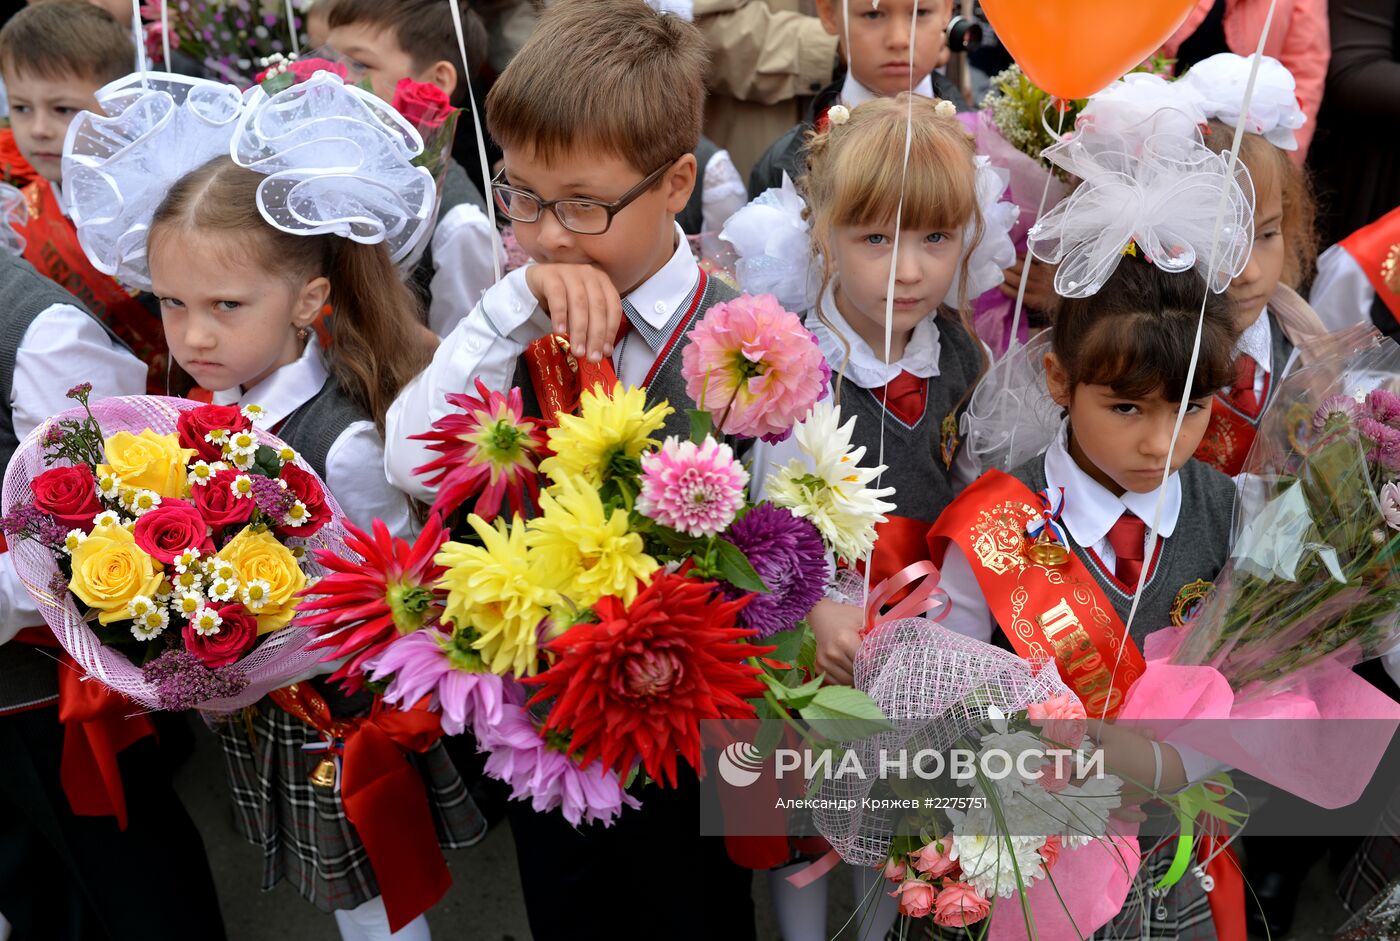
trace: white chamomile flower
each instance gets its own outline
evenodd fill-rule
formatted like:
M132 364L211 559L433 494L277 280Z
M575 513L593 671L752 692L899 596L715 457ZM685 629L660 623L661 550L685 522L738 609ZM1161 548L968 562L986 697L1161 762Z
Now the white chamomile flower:
M188 620L195 632L203 636L208 636L219 633L222 623L222 617L214 610L207 607L201 607Z
M193 567L185 571L177 573L173 581L174 587L180 591L198 591L202 585L203 581L200 570Z
M156 601L161 605L165 605L169 604L175 590L171 582L163 577L154 595Z
M65 554L70 554L87 538L87 534L80 529L72 529L66 534L64 542L61 548Z
M100 494L105 500L114 501L120 499L121 483L121 477L114 473L105 473L98 478L97 485Z
M298 528L306 524L309 520L309 514L307 508L304 503L300 501L296 501L284 517L283 521L284 525L292 528Z
M237 581L237 571L233 564L224 559L215 558L212 562L209 568L210 573L214 579L219 580L233 582Z
M188 475L191 485L200 486L208 484L217 471L215 466L202 460L190 465Z
M196 568L200 558L200 550L196 547L189 547L174 557L172 565L178 573L183 573Z
M264 416L265 412L264 408L256 404L247 404L241 410L242 414L248 419L255 422Z
M128 507L134 516L139 517L157 508L161 503L162 497L154 491L146 490L137 490L129 496Z
M246 498L252 499L254 490L252 478L245 474L239 474L230 484L230 488L234 497L239 499Z
M288 548L294 558L299 562L305 559L306 555L306 551L305 547L298 545L288 546Z
M205 435L205 441L221 447L227 443L229 437L229 433L227 429L213 429Z
M114 511L108 510L97 515L94 519L94 527L115 527L121 525L121 520L118 514Z
M211 600L221 602L231 601L237 592L237 586L236 582L216 578L211 584L208 590L208 595Z
M258 446L255 434L251 431L240 431L232 434L229 438L226 446L231 453L237 455L254 455Z
M171 606L179 615L189 618L205 606L205 598L200 592L187 590L179 593Z
M151 640L158 636L165 630L169 623L169 613L165 610L156 608L151 610L141 617L134 620L131 629L133 636L139 640Z
M270 584L264 579L253 579L243 586L241 597L244 606L251 611L257 612L268 603L270 592Z
M278 453L279 460L284 464L293 463L297 460L298 456L297 452L292 448L288 446L283 446Z
M231 465L236 469L246 471L252 468L255 462L255 452L227 452L226 455Z
M128 611L131 617L136 620L144 619L147 614L157 609L157 605L151 597L144 595L137 595L128 603Z

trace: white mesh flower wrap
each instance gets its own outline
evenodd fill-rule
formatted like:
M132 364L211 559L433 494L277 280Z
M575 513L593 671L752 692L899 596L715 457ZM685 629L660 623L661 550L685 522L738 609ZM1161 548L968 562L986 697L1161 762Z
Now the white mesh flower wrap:
M1016 262L1016 249L1010 233L1019 218L1020 208L1015 203L1001 200L1011 180L1009 171L993 166L989 157L978 155L976 159L975 188L983 225L982 238L972 249L968 258L967 298L973 299L1001 284L1004 279L1004 270ZM946 300L951 307L958 308L961 273L960 266L956 272ZM969 246L974 235L974 225L970 222L964 231L964 251Z
M1157 133L1139 139L1136 134L1107 133L1090 125L1044 151L1043 156L1083 181L1068 198L1044 216L1028 233L1028 246L1037 258L1058 265L1054 287L1064 297L1087 297L1097 292L1121 263L1130 242L1157 268L1173 273L1196 269L1210 289L1220 294L1248 262L1253 240L1253 186L1243 162L1236 162L1234 175L1228 174L1228 156L1217 155L1204 146L1198 133L1188 137ZM1226 209L1216 243L1216 217L1223 190ZM1145 119L1150 122L1163 119L1160 111Z
M820 286L821 260L813 254L809 221L802 216L807 204L785 172L780 186L766 190L729 218L720 232L720 238L732 244L739 259L734 267L740 289L749 294L772 294L786 309L801 312L813 308Z
M989 725L989 706L1011 715L1055 695L1074 695L1061 680L1053 660L1027 661L1013 653L963 636L920 617L881 624L863 639L853 667L855 686L871 696L893 728L853 744L862 768L881 768L880 752L914 754L921 750L945 752L970 733ZM897 811L881 809L878 801L867 808L861 803L880 782L874 775L843 775L822 783L814 816L816 827L847 864L876 867L887 859ZM854 805L838 803L853 799Z
M167 73L137 73L108 84L95 94L107 116L81 111L69 126L63 149L63 188L82 248L97 269L132 287L150 289L146 245L150 219L176 180L227 151L242 104L239 90L229 85Z
M258 189L258 207L269 224L291 234L334 234L367 244L385 242L395 263L409 254L430 231L435 212L436 186L430 170L410 163L423 149L422 139L411 124L373 94L346 84L326 71L269 97L259 86L248 92L230 150L235 162L267 176Z
M79 608L51 551L33 540L16 539L8 547L15 569L58 641L87 675L152 711L161 707L156 687L121 651L103 644ZM294 620L288 626L260 638L258 645L234 665L248 677L248 686L236 695L201 703L195 708L211 715L225 714L253 703L274 690L316 671L324 652L305 649L314 636ZM160 435L175 432L180 413L200 406L189 400L152 396L106 398L92 403L92 411L107 436L126 429L134 434L148 427ZM1 503L4 514L33 501L32 480L47 469L42 441L50 425L62 418L83 418L82 409L76 408L50 418L26 437L6 468ZM301 540L311 560L316 549L328 549L345 558L357 558L345 543L344 515L329 489L317 477L332 519L309 539ZM284 443L266 431L255 429L259 444L281 449ZM309 580L325 572L312 560L302 563ZM298 457L297 465L314 476L315 472Z
M22 255L26 244L24 237L18 229L28 224L28 210L24 195L19 189L7 184L0 184L0 216L3 216L3 228L0 228L0 248L12 255Z
M1275 58L1262 55L1244 130L1264 137L1271 143L1284 150L1296 150L1298 146L1294 132L1306 123L1306 115L1298 105L1295 79L1289 70ZM1193 98L1207 118L1215 118L1232 127L1239 127L1252 58L1229 53L1219 53L1196 63L1175 84L1183 96Z
M993 469L1009 472L1047 449L1058 434L1062 419L1061 410L1049 395L1043 360L1051 348L1052 332L1047 330L1036 334L1026 344L1014 346L991 366L974 390L960 422L960 428L970 452L981 471Z

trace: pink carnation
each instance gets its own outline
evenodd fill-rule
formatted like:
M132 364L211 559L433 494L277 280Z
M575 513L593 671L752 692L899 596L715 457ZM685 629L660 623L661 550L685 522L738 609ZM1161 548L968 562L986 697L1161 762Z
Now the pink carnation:
M1030 703L1027 708L1027 716L1031 723L1041 729L1043 739L1052 743L1073 748L1078 747L1087 733L1087 716L1082 704L1071 692L1052 696L1042 703Z
M829 389L830 371L814 337L795 314L785 310L771 295L742 295L731 301L715 305L694 329L682 355L682 371L689 397L718 418L723 434L774 441L786 439L794 425Z
M661 524L691 536L712 536L727 528L743 505L749 474L735 459L729 446L708 438L700 445L670 437L660 450L643 455L641 487L636 506L639 512Z
M933 914L935 924L944 927L962 927L971 925L986 918L991 909L990 902L979 894L975 888L968 883L952 882L945 884L938 895Z

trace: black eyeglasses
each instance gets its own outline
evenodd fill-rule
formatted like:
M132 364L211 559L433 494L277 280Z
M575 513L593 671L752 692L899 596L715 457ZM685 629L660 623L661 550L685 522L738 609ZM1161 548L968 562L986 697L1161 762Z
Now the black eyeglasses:
M537 194L499 182L504 171L491 181L491 187L494 198L502 213L513 221L527 224L537 222L545 210L551 211L564 228L576 234L589 235L605 233L610 227L613 217L651 187L677 161L673 158L652 172L617 200L611 203L587 198L570 198L554 200L542 200Z

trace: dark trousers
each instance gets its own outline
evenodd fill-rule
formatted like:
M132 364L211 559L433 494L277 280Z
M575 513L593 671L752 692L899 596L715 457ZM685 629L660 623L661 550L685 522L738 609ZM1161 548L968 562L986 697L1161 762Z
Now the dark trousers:
M159 941L166 939L221 941L225 936L218 900L201 837L172 786L159 747L150 737L131 746L118 756L128 811L128 829L121 831L113 817L79 817L72 813L60 779L63 732L54 706L0 717L0 911L14 926L14 941L60 941L96 939Z
M700 786L687 768L677 790L649 786L637 793L642 810L625 809L611 828L593 824L574 829L557 811L547 814L535 813L527 802L511 801L508 809L533 941L608 941L620 937L653 938L669 941L753 941L755 935L750 871L730 862L721 837L699 837Z

